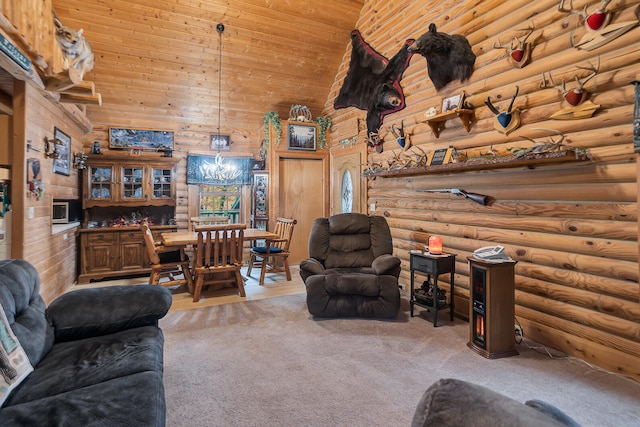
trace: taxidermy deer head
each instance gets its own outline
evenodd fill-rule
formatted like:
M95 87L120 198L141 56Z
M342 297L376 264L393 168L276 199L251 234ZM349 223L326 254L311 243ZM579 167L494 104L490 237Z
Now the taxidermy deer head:
M582 11L573 9L571 0L569 2L569 7L565 8L565 0L561 0L557 10L571 14L578 14L583 18L586 29L590 31L597 31L605 27L609 23L610 17L610 13L606 9L611 0L603 0L599 9L589 14L586 4Z
M490 96L485 103L493 114L495 115L494 128L498 131L507 135L520 126L520 110L513 110L513 105L519 91L519 87L516 85L516 91L508 107L506 112L501 112L492 104Z
M571 38L571 45L577 49L592 50L597 48L614 40L631 29L637 26L637 21L631 21L619 22L609 25L611 17L611 13L606 9L611 0L603 0L599 8L594 12L589 12L586 5L582 11L573 9L570 0L568 9L564 7L565 0L561 0L557 10L571 14L577 14L581 16L584 22L587 32L577 43L573 39L573 32Z
M543 72L542 81L540 84L540 88L544 88L555 87L562 95L566 101L568 103L572 106L577 106L587 99L588 95L588 91L584 89L585 84L595 76L599 70L600 63L599 56L597 58L597 65L594 67L590 62L588 67L576 67L580 69L592 71L592 72L581 81L576 74L574 78L578 86L567 91L566 86L564 79L560 85L556 85L553 80L550 71L549 74L549 83L546 79Z
M465 81L471 76L476 58L467 39L461 35L453 35L437 32L435 24L431 23L429 26L429 31L418 38L413 45L409 46L409 51L417 53L423 56L427 61L427 67L429 76L433 83L436 90L440 90L450 82L456 80Z
M524 67L529 62L532 46L531 48L531 43L527 43L527 39L530 37L534 30L533 24L526 29L521 29L517 31L528 31L526 35L520 39L516 36L509 44L502 45L499 39L496 43L493 44L494 49L505 49L509 55L509 60L515 67L520 68Z

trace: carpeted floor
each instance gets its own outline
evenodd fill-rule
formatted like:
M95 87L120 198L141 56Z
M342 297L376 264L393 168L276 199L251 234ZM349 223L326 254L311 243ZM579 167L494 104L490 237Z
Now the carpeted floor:
M556 405L584 426L608 426L623 427L640 426L640 383L593 368L574 358L551 357L528 341L516 347L521 355L488 361L466 347L469 336L468 323L457 319L452 324L443 313L437 328L420 315L410 319L407 306L395 321L364 319L314 319L307 312L304 293L168 313L161 323L165 336L165 370L164 377L167 405L167 427L210 426L287 426L409 426L418 400L426 388L440 378L459 378L489 387L522 402L531 399L541 399Z

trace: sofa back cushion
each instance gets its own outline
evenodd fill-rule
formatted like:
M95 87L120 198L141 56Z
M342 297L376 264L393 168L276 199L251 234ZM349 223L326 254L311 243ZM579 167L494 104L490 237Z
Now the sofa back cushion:
M351 268L370 267L374 259L383 254L391 254L393 251L391 235L388 225L384 217L374 216L358 213L345 213L335 215L328 218L319 218L314 221L309 240L309 256L323 262L325 268Z
M0 302L13 332L22 346L30 362L34 367L49 352L54 342L54 333L47 321L45 315L45 303L39 293L40 287L39 275L33 266L25 260L0 260Z

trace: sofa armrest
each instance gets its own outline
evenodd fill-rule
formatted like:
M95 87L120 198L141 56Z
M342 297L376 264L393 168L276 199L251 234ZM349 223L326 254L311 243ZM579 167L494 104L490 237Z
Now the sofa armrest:
M473 420L473 426L491 426L498 425L528 427L580 427L577 423L558 409L550 410L551 405L541 405L534 403L526 405L485 387L465 381L456 379L441 379L429 387L423 395L416 409L411 426L416 427L436 426L447 427L470 425L468 420Z
M171 292L164 287L148 285L134 285L130 286L116 286L78 290L64 294L51 303L46 310L47 319L54 329L56 342L67 341L108 334L131 328L158 324L158 319L162 318L168 311L172 302Z
M325 274L325 268L321 262L313 258L309 258L300 262L299 266L300 270L300 274L304 282L309 277L315 275L321 274Z
M385 254L377 257L372 263L372 267L378 275L390 275L398 278L400 273L401 267L400 268L401 261L398 257L389 254Z

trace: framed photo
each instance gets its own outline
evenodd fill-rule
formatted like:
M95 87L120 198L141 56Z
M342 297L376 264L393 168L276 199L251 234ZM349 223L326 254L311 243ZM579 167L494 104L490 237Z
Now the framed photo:
M287 148L291 150L297 150L316 151L316 127L312 125L294 124L287 124Z
M54 139L58 140L60 144L56 144L59 155L59 157L53 161L53 171L56 173L68 176L70 175L71 155L71 138L66 134L56 127L54 127Z
M150 150L163 151L167 149L173 150L174 140L174 132L170 131L165 131L141 129L115 128L109 128L109 148L120 148L129 149Z
M451 161L452 153L453 150L450 146L449 148L439 149L434 151L429 154L427 161L427 166L433 166L447 164Z
M210 146L211 150L230 150L230 135L223 135L211 134L211 142Z
M463 92L446 98L443 98L442 102L441 111L443 113L456 110L462 108L464 101L465 95Z

